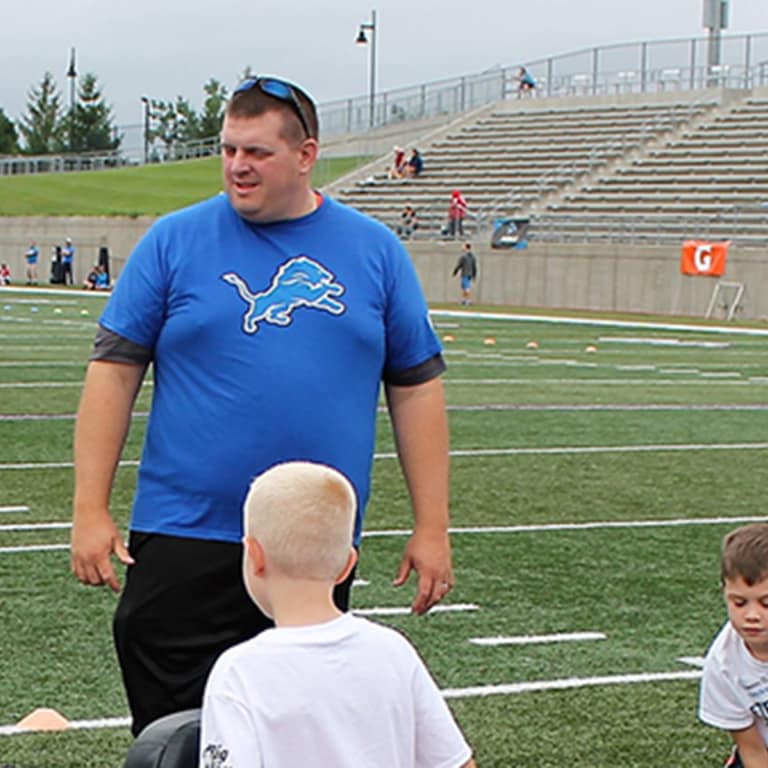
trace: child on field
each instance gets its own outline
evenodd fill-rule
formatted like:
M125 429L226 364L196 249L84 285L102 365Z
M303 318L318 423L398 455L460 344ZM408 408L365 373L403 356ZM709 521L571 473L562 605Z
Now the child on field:
M201 732L201 768L223 765L232 768L261 765L277 768L316 766L339 768L475 768L471 752L430 674L412 646L396 631L338 610L331 599L334 585L347 577L358 557L351 545L356 504L355 492L345 477L331 467L305 462L292 462L273 467L253 481L244 506L244 541L243 576L247 590L260 609L275 620L276 627L224 652L214 665L204 695Z
M729 768L768 768L768 524L759 523L740 527L726 536L722 546L721 583L729 619L713 642L705 658L700 694L699 717L705 723L729 731L734 743L733 753L726 764Z

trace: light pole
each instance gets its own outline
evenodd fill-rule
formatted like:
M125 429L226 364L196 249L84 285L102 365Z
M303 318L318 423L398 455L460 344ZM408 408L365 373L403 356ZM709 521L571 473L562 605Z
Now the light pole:
M74 46L71 50L70 64L67 72L67 76L70 81L70 105L69 144L69 151L74 152L75 105L75 91L77 74L76 67L76 59L75 50Z
M708 53L707 57L708 71L708 80L707 85L717 84L717 78L714 73L721 63L721 31L728 26L729 0L703 0L703 26L708 29Z
M368 43L365 30L370 31L370 77L369 100L369 127L374 128L376 81L376 10L371 10L371 21L368 23L361 23L356 41L357 45L364 45Z
M141 99L143 106L143 114L144 124L143 128L144 150L144 164L146 165L149 160L149 143L150 121L150 100L147 96L142 96Z

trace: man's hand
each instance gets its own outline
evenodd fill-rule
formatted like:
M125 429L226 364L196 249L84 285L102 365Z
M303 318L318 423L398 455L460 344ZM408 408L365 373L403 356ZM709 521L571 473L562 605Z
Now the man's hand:
M416 595L411 607L412 612L420 615L425 613L444 598L453 587L454 581L451 563L451 553L449 537L447 531L421 531L417 528L408 540L393 586L403 586L413 569L418 573L418 583Z
M133 565L134 561L109 513L105 512L98 516L89 516L87 520L81 519L76 515L73 524L71 538L71 568L73 573L80 582L86 585L98 586L107 585L115 592L120 592L121 586L116 576L111 557L113 553L124 565Z

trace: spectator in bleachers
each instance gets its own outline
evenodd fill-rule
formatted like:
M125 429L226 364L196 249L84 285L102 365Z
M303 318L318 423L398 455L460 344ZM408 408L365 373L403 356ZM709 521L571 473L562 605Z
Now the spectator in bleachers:
M445 234L452 238L457 234L463 238L464 233L463 222L468 210L468 205L460 190L454 189L451 194L448 215L448 222Z
M403 240L408 240L419 225L418 222L418 218L415 209L409 204L404 207L404 208L401 214L400 222L396 229L397 235Z
M400 146L395 146L394 151L393 164L389 171L389 177L392 179L396 179L403 178L406 173L406 161L405 152Z
M536 86L535 80L525 67L520 67L518 73L517 80L518 78L518 98L524 95L532 95L535 90Z
M423 159L418 149L414 148L411 151L411 155L406 165L405 175L409 178L414 178L420 176L423 170Z
M4 263L0 265L0 286L5 286L10 285L11 281L11 273L8 264Z

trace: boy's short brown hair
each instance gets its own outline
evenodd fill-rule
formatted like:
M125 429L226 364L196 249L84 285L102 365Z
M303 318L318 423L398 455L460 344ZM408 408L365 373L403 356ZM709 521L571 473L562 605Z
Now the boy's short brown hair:
M750 587L768 577L768 523L755 523L740 527L725 536L722 547L721 570L721 581L732 580L741 577Z

